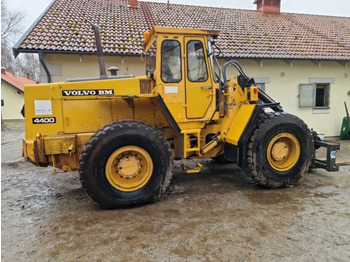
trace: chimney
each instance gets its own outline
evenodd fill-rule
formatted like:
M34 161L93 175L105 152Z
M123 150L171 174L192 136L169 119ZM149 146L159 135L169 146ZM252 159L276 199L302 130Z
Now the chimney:
M30 79L30 74L28 72L26 76L29 81Z
M280 6L281 0L254 0L254 4L257 4L257 10L262 12L265 13L276 14L280 14Z
M1 67L1 74L6 74L6 68L5 67Z
M129 5L129 7L137 8L138 6L138 0L130 0Z

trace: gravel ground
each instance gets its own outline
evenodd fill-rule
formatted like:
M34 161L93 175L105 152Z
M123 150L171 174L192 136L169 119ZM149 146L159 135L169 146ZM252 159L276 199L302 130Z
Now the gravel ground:
M55 172L52 167L40 168L22 160L20 156L21 140L23 136L23 122L6 122L2 132L1 213L1 255L2 261L182 261L350 261L350 141L342 141L337 158L341 165L339 172L330 173L319 169L311 171L294 187L272 190L262 188L252 183L236 165L218 165L206 160L204 170L198 174L185 174L177 164L171 185L163 197L155 204L133 208L106 211L98 208L83 192L76 172L63 173Z

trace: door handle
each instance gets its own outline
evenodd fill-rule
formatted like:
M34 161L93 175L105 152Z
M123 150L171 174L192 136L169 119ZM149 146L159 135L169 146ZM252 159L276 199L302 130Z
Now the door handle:
M203 86L200 88L205 89L212 89L212 86Z

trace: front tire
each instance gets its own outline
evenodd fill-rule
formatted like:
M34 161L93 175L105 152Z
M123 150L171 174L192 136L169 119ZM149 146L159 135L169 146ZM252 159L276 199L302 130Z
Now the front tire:
M149 125L139 121L131 120L121 120L107 125L95 133L85 145L80 157L79 168L80 180L85 191L90 197L102 207L107 209L132 205L139 205L153 202L160 197L169 185L172 174L170 165L172 160L170 147L166 139L159 132Z
M300 119L295 116L284 113L275 112L264 114L253 133L248 144L246 174L259 184L271 188L278 188L293 185L304 175L310 165L313 152L312 147L312 138L311 133L306 124Z

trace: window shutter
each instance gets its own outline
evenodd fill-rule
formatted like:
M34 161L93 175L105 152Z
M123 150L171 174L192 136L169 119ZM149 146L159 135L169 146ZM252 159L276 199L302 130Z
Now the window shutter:
M316 84L300 84L299 87L299 106L302 107L312 107L314 106L315 96Z

